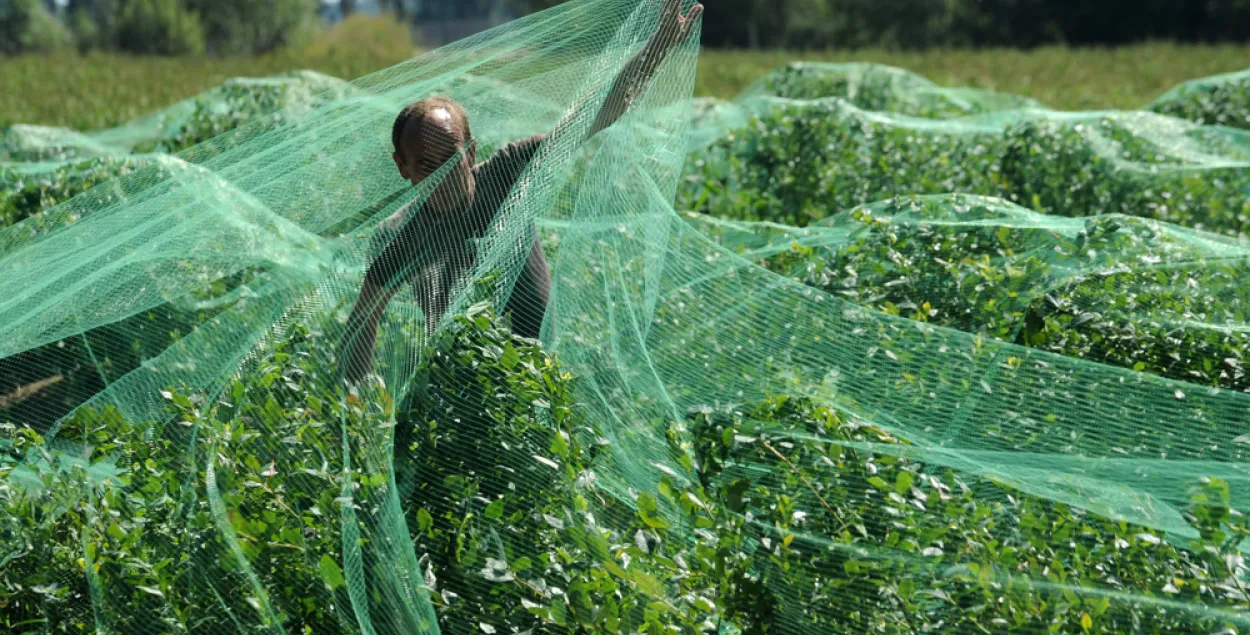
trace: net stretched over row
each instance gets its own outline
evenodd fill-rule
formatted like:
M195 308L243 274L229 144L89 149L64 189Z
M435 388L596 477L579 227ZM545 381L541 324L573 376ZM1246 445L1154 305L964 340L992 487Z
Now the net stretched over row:
M1244 131L1190 113L1238 112L1234 76L1179 89L1141 112L1059 113L1025 97L941 87L900 70L868 65L795 65L777 70L730 103L693 100L697 21L612 125L595 134L616 85L663 30L663 2L575 0L349 83L309 74L235 82L114 131L78 132L26 126L6 131L0 166L0 444L0 623L15 633L699 633L1244 632L1250 625L1243 547L1247 506L1246 231L1250 144ZM397 171L392 123L404 105L438 94L464 105L473 136L415 187ZM343 381L363 288L415 279L383 304L363 380ZM551 274L537 339L516 336L526 303L510 302L531 276L535 239ZM475 196L497 208L483 218L443 213L463 162L478 163Z

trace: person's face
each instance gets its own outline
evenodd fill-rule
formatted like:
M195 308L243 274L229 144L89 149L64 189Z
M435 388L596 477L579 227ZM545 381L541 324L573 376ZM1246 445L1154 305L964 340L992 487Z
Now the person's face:
M409 123L402 136L399 151L393 154L393 158L402 177L417 187L438 171L448 160L455 160L462 147L448 128L451 115L439 108L425 121ZM458 158L460 164L442 179L434 195L441 198L458 198L472 186L470 182L475 151L471 144ZM444 118L439 120L440 112Z

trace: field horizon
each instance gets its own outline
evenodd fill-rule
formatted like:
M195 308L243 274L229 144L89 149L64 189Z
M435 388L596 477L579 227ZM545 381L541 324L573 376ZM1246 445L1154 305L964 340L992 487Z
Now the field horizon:
M904 52L883 50L811 51L706 49L701 52L695 86L695 97L730 98L770 71L791 61L874 62L915 72L943 86L982 88L1028 96L1058 110L1132 109L1142 107L1179 82L1250 68L1250 45L1192 45L1161 42L1110 48L1045 47L1032 50L999 49ZM193 96L232 77L261 77L294 70L312 70L350 81L404 60L410 55L402 43L378 44L361 48L350 44L363 37L339 35L325 38L306 49L252 57L159 57L101 53L56 53L0 58L0 128L21 124L61 126L83 131L113 126Z

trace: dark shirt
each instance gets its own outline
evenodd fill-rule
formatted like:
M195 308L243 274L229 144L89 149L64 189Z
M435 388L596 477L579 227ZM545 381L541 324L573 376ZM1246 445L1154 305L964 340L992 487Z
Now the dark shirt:
M465 210L435 209L433 203L428 201L414 211L411 203L379 223L374 252L378 254L366 274L367 280L385 288L410 281L417 301L427 315L427 326L432 330L447 309L455 283L476 265L477 241L483 236L544 140L546 135L536 135L507 145L473 168L475 191ZM537 338L549 296L550 273L536 233L531 226L527 234L534 237L526 259L504 311L511 312L513 332L523 337Z

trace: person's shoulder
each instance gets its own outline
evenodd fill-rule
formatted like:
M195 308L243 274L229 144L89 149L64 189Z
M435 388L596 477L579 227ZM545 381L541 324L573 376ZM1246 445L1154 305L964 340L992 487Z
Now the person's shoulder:
M541 133L508 143L496 150L481 166L504 164L517 161L528 162L547 137L547 133Z
M399 231L414 214L419 211L417 208L417 201L415 200L404 204L396 211L378 222L376 227L380 232L395 231Z

